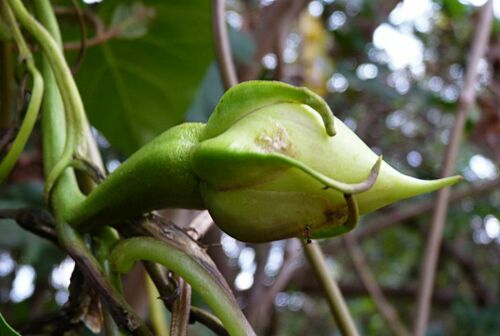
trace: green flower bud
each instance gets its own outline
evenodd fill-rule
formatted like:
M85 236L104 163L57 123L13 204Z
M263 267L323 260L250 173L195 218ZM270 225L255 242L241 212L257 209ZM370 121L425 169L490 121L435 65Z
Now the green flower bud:
M171 207L208 209L216 224L225 232L242 241L261 242L293 237L318 238L335 236L354 228L360 214L368 213L393 202L451 185L460 180L459 176L430 181L422 181L399 173L379 158L347 127L339 120L335 119L323 99L305 88L297 88L282 83L254 81L237 85L224 95L207 124L184 124L170 129L135 153L101 184L80 204L67 213L66 220L73 225L89 225L106 224L156 209Z
M334 236L350 230L353 225L346 225L350 212L343 194L349 194L349 190L328 188L323 177L349 184L359 183L367 179L378 159L376 154L369 148L347 127L338 118L334 121L336 136L329 136L325 130L325 126L318 113L308 105L278 102L270 105L265 105L236 120L220 134L204 140L197 146L192 156L194 173L201 179L201 192L204 203L218 226L224 231L239 240L257 242L308 236L315 238ZM360 214L364 214L399 200L435 190L456 183L461 177L453 177L431 181L424 181L401 174L383 161L378 176L373 186L353 196L358 205ZM213 120L218 120L216 115L208 121L207 130ZM240 114L234 110L233 115Z

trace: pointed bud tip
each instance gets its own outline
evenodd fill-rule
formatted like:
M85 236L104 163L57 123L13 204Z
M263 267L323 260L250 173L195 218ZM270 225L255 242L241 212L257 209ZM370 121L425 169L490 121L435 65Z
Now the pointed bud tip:
M459 175L453 175L455 176L446 177L439 180L442 180L446 186L450 186L455 184L463 180L464 179L463 176Z
M426 191L424 192L430 192L447 187L449 187L463 180L463 177L460 175L456 175L454 176L446 177L434 180L426 181L428 183L426 183L430 188Z

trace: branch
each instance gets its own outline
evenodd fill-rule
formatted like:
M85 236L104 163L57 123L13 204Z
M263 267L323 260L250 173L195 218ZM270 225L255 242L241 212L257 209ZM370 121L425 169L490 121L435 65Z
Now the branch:
M24 229L33 233L50 241L56 245L58 245L56 230L54 226L55 221L51 214L47 211L43 209L33 208L24 208L20 209L0 209L0 219L11 219L16 221L18 225Z
M463 87L458 104L457 114L449 145L448 144L442 176L450 176L453 172L462 136L464 126L467 114L474 102L476 95L475 86L478 73L478 63L485 53L487 46L492 24L493 14L493 0L489 0L483 7L480 16L469 57ZM450 188L440 189L437 196L436 207L434 211L430 230L428 235L424 258L421 266L419 286L419 292L416 317L414 325L414 332L415 336L424 336L426 332L430 311L431 300L435 276L436 269L443 232L450 196Z
M402 322L396 310L385 297L374 275L371 271L364 255L355 238L351 234L346 234L343 239L344 244L348 251L356 271L361 280L361 281L374 302L377 309L387 322L387 324L396 336L409 336L410 333Z
M55 222L58 227L58 236L61 244L79 267L84 271L85 277L91 282L98 292L101 299L116 321L129 332L135 335L151 335L149 329L129 305L109 280L96 259L90 252L82 240L70 226L64 223Z
M179 279L177 285L166 277L158 265L152 262L147 261L143 261L144 266L155 286L160 294L160 299L162 299L164 304L170 311L174 310L179 295L178 291ZM212 330L216 335L227 336L227 332L222 325L219 319L211 314L197 307L190 306L190 310L185 314L188 322L192 323L199 322ZM207 211L203 211L193 219L186 228L186 232L193 240L197 240L203 236L214 223ZM158 220L158 227L165 225L158 217L152 217L152 220ZM185 289L188 290L189 284L184 282Z
M297 269L292 278L284 289L297 290L307 293L309 295L316 295L319 297L324 297L324 293L320 287L315 281L311 281L310 275L312 270L308 267L302 267ZM418 288L412 285L403 285L399 287L382 287L382 291L386 297L389 297L400 304L405 303L412 305ZM438 288L433 294L433 300L438 304L445 309L450 309L457 298L457 294L456 290L449 288ZM364 297L370 294L363 285L355 283L340 281L339 286L343 294L348 298Z
M218 316L230 334L239 335L255 335L251 327L239 308L237 302L224 279L211 260L206 257L206 253L194 242L186 237L178 228L172 226L160 228L153 227L152 230L163 232L159 235L160 240L149 237L136 237L125 240L116 245L112 253L110 259L118 272L124 273L130 270L136 260L150 260L161 264L173 270L186 279L200 295L203 299Z
M44 89L44 80L41 74L36 67L33 56L23 36L12 11L6 2L1 4L12 34L18 48L19 58L26 62L26 67L33 81L30 100L25 115L18 132L9 150L4 158L0 162L0 184L8 176L23 151L35 125L42 101Z
M186 230L189 236L194 240L198 240L202 238L208 230L212 227L214 223L208 211L204 210L193 219L191 221L187 226Z
M273 77L276 80L282 81L285 77L285 70L286 64L283 57L283 53L285 48L287 33L288 35L288 30L282 25L277 28L277 31L273 47L273 50L276 56L276 60L277 62L275 70Z
M90 253L86 247L80 240L69 242L63 239L61 243L71 257L74 259L78 266L100 294L101 299L105 302L112 314L115 320L120 322L129 331L135 334L147 335L148 331L139 319L109 281L96 260ZM46 211L42 209L30 208L12 210L6 209L0 211L0 219L7 218L16 220L19 225L27 230L47 239L55 244L60 246L54 225L55 221L53 217ZM47 324L53 324L75 310L71 306L67 309L64 309L54 315L50 315L43 319L30 322L30 324L36 326L40 323Z
M20 331L23 335L56 335L71 334L71 330L75 334L80 333L85 321L85 317L88 311L91 300L89 293L91 290L90 285L83 276L82 271L76 267L71 276L71 281L69 291L70 293L68 301L57 311L46 314L36 318L23 325Z
M128 226L124 224L119 226L121 232L125 237L142 236L147 236L154 237L160 240L171 241L175 235L179 235L179 230L172 226L166 226L166 223L162 222L161 218L153 216L147 221L138 221ZM173 300L176 296L176 289L174 285L166 279L158 265L151 262L143 262L148 273L159 292L161 298L169 310L172 310ZM218 318L192 305L189 316L189 320L192 324L197 321L203 324L213 331L216 335L224 336L228 335L225 329ZM187 250L195 254L201 260L206 259L204 262L205 266L209 268L214 267L214 269L210 272L217 273L216 269L214 265L210 265L212 262L206 254L202 254L200 249L196 248L194 252L188 249ZM197 223L208 220L204 211L202 213L191 222L190 227ZM198 229L195 233L192 229L189 231L191 235L201 235L204 233ZM186 239L178 237L175 239L179 242ZM204 223L201 227L209 228Z
M278 36L286 36L296 19L311 0L277 0L271 5L264 8L258 16L260 20L256 25L258 27L253 33L254 40L256 41L256 51L253 58L253 64L243 67L240 73L240 80L244 81L257 78L262 68L261 60L264 55L271 52Z
M264 244L254 244L252 245L255 251L255 256L254 260L256 264L256 268L254 274L254 279L253 286L244 294L247 302L244 312L251 324L257 329L259 321L262 321L259 313L263 310L262 300L262 296L265 289L265 280L266 276L265 272L265 268L271 248L271 243L266 243Z
M85 41L85 47L95 46L101 44L118 37L127 28L135 23L151 16L151 12L147 10L137 12L129 18L111 27L107 28L101 18L91 11L85 10L87 11L80 11L82 16L93 25L95 33L93 37L86 39L84 35L82 37ZM79 16L78 10L75 8L61 7L55 7L55 13L63 15L74 15ZM70 41L64 43L63 48L69 51L80 50L82 46L82 41Z
M188 329L190 313L191 303L191 287L184 279L177 275L174 275L174 278L177 284L177 295L174 302L172 306L172 311L170 329L170 335L175 336L183 336L188 334Z
M295 239L290 239L286 241L285 253L285 257L281 268L273 283L259 298L259 306L253 311L248 311L248 318L250 322L264 321L264 322L269 323L269 317L271 314L271 310L274 305L274 300L277 294L286 288L295 272L299 267L301 262L300 255L300 249L298 241Z
M218 66L224 86L226 90L236 85L238 81L234 64L232 57L225 19L225 0L213 0L212 10L213 37L216 48Z
M324 256L320 248L318 243L314 241L307 243L301 240L304 252L312 267L323 290L335 320L342 334L346 336L352 336L359 335L356 328L341 292L335 280L330 274L328 265L326 264Z
M47 56L53 58L51 63L47 57L43 58L43 71L47 84L48 89L44 98L44 110L42 126L44 137L44 161L46 173L53 170L59 163L59 158L65 150L71 130L66 134L65 128L71 127L71 114L65 115L63 106L73 105L73 112L78 111L82 128L76 128L83 131L83 136L87 136L88 126L77 87L65 61L61 46L60 31L49 0L39 0L34 3L38 21L34 19L19 0L9 0L9 4L14 4L17 9L17 15L21 17L27 29L40 41ZM54 211L58 240L60 244L73 259L99 293L101 298L117 322L128 331L134 334L149 335L149 330L142 321L134 312L109 280L98 262L80 236L62 220L62 213L72 206L71 201L80 191L72 170L68 169L58 182L53 193L54 199ZM61 91L59 91L49 64L54 64L55 77L61 85ZM88 144L95 145L95 143L85 139ZM59 93L64 93L62 97L63 105Z

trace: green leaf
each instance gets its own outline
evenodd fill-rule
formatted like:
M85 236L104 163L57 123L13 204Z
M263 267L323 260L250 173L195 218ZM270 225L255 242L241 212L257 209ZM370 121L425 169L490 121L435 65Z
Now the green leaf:
M218 103L224 92L224 88L220 76L220 72L217 63L214 61L208 68L203 79L196 95L186 114L186 121L206 122ZM228 27L229 39L234 60L236 64L246 64L248 65L252 63L256 47L253 39L246 33L234 30Z
M140 38L146 35L148 31L149 25L154 16L155 10L140 3L134 3L132 4L122 4L116 7L113 13L112 21L112 25L115 29L119 29L119 36L122 38L129 38L131 39Z
M21 335L17 332L11 327L9 325L5 320L1 313L0 314L0 336L19 336Z
M125 27L119 37L87 50L85 59L77 75L78 83L90 121L109 140L112 145L126 154L130 154L163 131L182 121L214 56L213 51L211 33L210 2L202 0L185 1L146 1L136 3L108 0L102 3L99 14L108 19L113 27Z

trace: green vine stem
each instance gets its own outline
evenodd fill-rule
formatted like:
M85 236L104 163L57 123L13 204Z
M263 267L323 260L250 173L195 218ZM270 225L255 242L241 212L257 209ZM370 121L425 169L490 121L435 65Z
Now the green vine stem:
M175 287L171 286L171 282L166 279L159 265L153 262L145 261L143 264L150 278L158 290L160 298L163 300L164 304L167 308L172 309L172 302L168 299L174 295ZM205 310L191 305L189 317L190 323L199 322L204 325L217 335L224 336L228 335L226 331L218 318Z
M73 228L63 221L56 220L56 228L60 243L74 260L78 266L86 270L86 274L89 279L97 289L101 297L117 322L124 326L135 335L150 336L151 334L148 328L113 285L106 275L96 258L91 254L83 240Z
M112 268L109 261L109 255L112 249L119 240L119 236L116 231L108 226L105 226L98 229L96 233L92 238L92 245L94 253L105 275L110 281L114 288L121 294L123 293L121 283L119 276ZM104 310L103 315L104 327L106 336L120 336L121 334L119 329L112 316L108 310Z
M343 336L357 336L359 335L341 292L336 282L329 272L329 268L326 262L323 254L317 242L313 241L309 243L301 240L305 254L315 273L318 281L326 294L326 298L336 322Z
M121 282L118 274L114 272L110 264L109 257L110 254L115 245L118 243L120 238L118 233L112 228L108 226L105 226L98 229L92 237L92 245L94 253L103 270L106 275L111 281L116 289L117 288L121 293L122 291Z
M20 56L26 63L27 69L33 79L33 83L30 101L27 110L26 114L18 133L9 151L0 164L0 184L6 178L14 166L22 152L31 134L39 112L42 100L44 88L44 82L40 73L34 63L33 57L21 33L14 16L9 7L3 1L2 7L14 38L18 47Z
M9 127L11 122L12 92L12 85L14 77L12 62L13 51L10 32L7 28L7 25L5 21L5 12L6 6L0 6L0 103L0 129L5 129Z
M148 274L145 274L145 283L148 296L149 310L150 314L150 321L152 325L154 331L156 335L169 335L168 326L165 320L166 314L166 310L159 298L159 293L155 285L151 279Z
M57 43L51 35L38 21L34 19L26 9L20 0L7 0L13 12L25 29L33 35L43 49L44 53L49 61L55 76L61 94L65 109L66 117L66 137L64 149L61 156L49 174L46 180L45 195L47 202L49 201L49 195L54 184L61 174L71 161L79 146L83 145L82 141L85 135L85 124L86 119L83 104L76 85L69 68L65 60L63 52Z
M111 259L113 264L119 272L124 273L130 270L136 260L150 260L161 264L184 278L201 296L219 318L225 327L231 335L255 335L252 329L229 290L222 285L213 274L209 272L193 259L186 255L183 251L165 243L149 237L136 237L125 240L119 243L112 252Z
M44 157L43 163L45 176L48 176L58 161L62 154L66 141L66 122L64 108L61 96L49 61L45 55L42 55L42 74L46 84L42 105L42 129ZM84 196L80 193L73 169L68 169L61 176L59 183L61 185L60 192L55 191L54 196L59 199L53 202L60 208L71 208L71 201L77 199L79 200ZM50 3L46 0L34 1L34 7L40 21L50 32L57 44L61 46L62 42L58 26L55 17L51 12Z
M80 191L72 168L64 171L53 192L53 211L56 217L55 223L60 244L75 261L80 268L85 269L89 279L99 292L101 298L117 323L131 333L139 335L150 335L150 331L141 319L137 316L111 281L107 277L103 269L76 231L62 219L64 211L72 208L74 202L84 197ZM56 84L57 75L53 76L52 69L55 73L60 64L51 62L49 56L46 52L42 59L43 63L43 74L47 84L47 90L44 98L42 126L44 137L44 168L46 177L58 163L67 143L67 135L66 128L71 124L67 123L63 99L58 91L64 92L65 87L58 88ZM42 30L48 34L56 49L61 49L61 41L59 28L49 0L38 0L34 2L36 12L40 22L46 26L50 33L40 26ZM66 62L62 59L63 66L67 68ZM108 242L112 239L104 239ZM54 38L50 37L51 33ZM36 20L36 24L40 25Z

